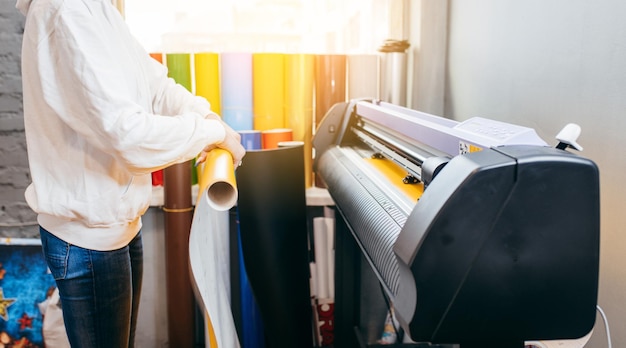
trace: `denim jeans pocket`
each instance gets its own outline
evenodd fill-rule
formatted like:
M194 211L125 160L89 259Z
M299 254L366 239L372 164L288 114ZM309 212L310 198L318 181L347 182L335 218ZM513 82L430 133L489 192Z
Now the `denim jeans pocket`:
M40 232L43 252L49 269L55 280L65 279L67 271L70 244L60 239L44 229L40 227Z

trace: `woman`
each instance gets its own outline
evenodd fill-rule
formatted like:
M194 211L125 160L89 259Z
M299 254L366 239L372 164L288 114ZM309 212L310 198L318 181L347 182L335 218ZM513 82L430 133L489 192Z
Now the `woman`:
M25 194L28 204L38 215L44 255L58 286L69 340L73 347L132 347L138 308L142 271L141 216L148 208L151 194L151 172L199 156L201 162L205 152L217 146L230 151L236 164L240 162L245 153L238 134L219 119L205 99L194 96L167 76L167 69L149 56L132 36L119 13L109 0L18 0L16 6L26 17L22 51L22 71L25 131L32 182Z

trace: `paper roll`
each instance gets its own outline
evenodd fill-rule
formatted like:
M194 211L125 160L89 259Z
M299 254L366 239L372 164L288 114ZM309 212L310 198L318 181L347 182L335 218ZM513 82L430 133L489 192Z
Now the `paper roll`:
M228 52L220 54L221 89L222 107L222 116L224 121L236 131L253 129L253 114L252 53Z
M279 147L278 144L285 141L293 141L293 133L291 129L283 128L279 128L275 129L266 130L261 132L262 142L262 149L274 149Z
M262 131L277 128L281 128L285 127L284 107L284 54L272 53L254 53L253 57L253 105L254 129Z
M378 90L379 62L379 56L375 54L364 54L360 55L348 55L347 62L348 79L347 84L348 100L362 98L368 98L377 99L379 94Z
M216 53L203 52L194 54L195 82L195 94L203 97L208 100L211 106L211 110L218 114L221 114L220 78L219 69L219 55Z
M218 211L224 211L230 209L236 204L238 196L234 171L233 159L231 154L223 149L217 148L208 152L205 162L199 165L199 192L204 193L206 190L206 194L198 195L198 199L205 197L212 208Z

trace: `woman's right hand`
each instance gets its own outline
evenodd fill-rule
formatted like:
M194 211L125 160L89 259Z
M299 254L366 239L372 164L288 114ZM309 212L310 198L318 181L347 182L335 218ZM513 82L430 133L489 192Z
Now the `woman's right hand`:
M197 158L196 163L198 164L204 162L206 158L206 154L210 151L215 148L221 148L226 150L230 152L233 158L233 164L236 169L240 165L241 165L243 157L245 156L245 150L241 143L241 137L239 133L235 131L227 124L218 118L214 118L219 121L220 121L225 131L225 136L222 142L218 143L210 144L205 147L202 152Z

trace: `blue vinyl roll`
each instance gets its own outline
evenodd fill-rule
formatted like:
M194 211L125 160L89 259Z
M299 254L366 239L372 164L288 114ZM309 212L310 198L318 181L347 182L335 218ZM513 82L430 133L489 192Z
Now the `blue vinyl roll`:
M237 132L241 135L241 143L243 147L247 150L259 150L262 148L261 135L261 131L253 130L241 130Z
M238 241L239 275L239 283L241 306L242 330L241 337L242 347L249 348L265 348L265 335L261 313L252 291L244 263L241 241L241 236L238 223ZM261 150L261 132L254 130L240 130L241 140L242 146L247 150Z
M238 227L238 251L240 270L239 275L241 299L242 337L242 347L249 348L265 348L265 336L261 314L260 310L254 297L246 271L244 264L243 254L241 242L241 234Z
M252 54L243 52L226 52L221 54L220 60L221 78L221 101L222 107L221 112L224 121L235 130L240 130L253 129L252 61Z

